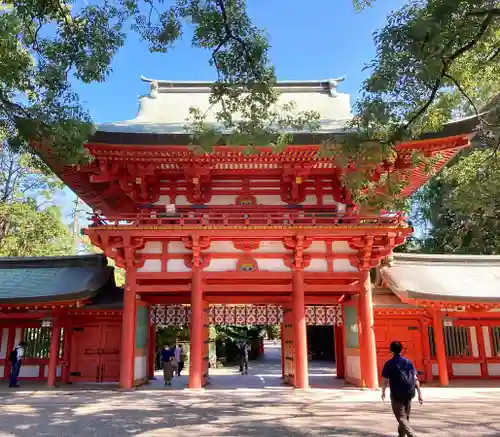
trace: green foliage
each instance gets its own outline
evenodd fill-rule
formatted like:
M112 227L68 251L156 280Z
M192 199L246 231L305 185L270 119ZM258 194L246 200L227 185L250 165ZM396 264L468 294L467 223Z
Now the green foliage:
M368 172L375 168L380 159L394 159L395 153L394 147L398 142L419 136L423 132L436 130L453 117L473 114L500 89L500 11L495 2L475 0L431 0L424 2L412 1L389 16L387 25L375 34L376 58L366 66L371 74L363 85L361 98L355 106L355 117L351 126L355 132L348 136L341 148L336 148L338 154L344 155L345 163L354 160L362 163ZM346 176L346 184L352 188L358 201L388 208L401 207L398 199L393 196L401 187L398 181L384 180L376 184L367 184L364 177L354 173ZM480 135L487 137L491 129L490 123L481 120ZM388 196L375 196L381 185L389 187ZM356 1L359 6L369 6L372 1ZM420 163L423 157L417 157L416 163ZM499 125L497 117L494 123Z
M167 53L186 32L192 32L192 46L206 50L218 75L210 100L221 128L206 124L206 115L192 107L190 127L197 153L209 153L215 143L244 145L246 153L255 153L258 145L273 145L278 153L288 141L293 130L317 130L319 118L315 112L298 112L291 103L278 108L278 94L274 88L276 75L269 58L269 43L265 31L254 26L247 12L245 0L174 0L170 3L154 0L136 0L98 1L81 5L33 0L23 2L8 0L0 17L0 139L8 142L13 150L27 151L29 139L48 139L59 158L74 162L84 158L82 144L92 131L90 120L71 88L69 80L71 75L86 83L105 80L110 71L111 60L130 31L138 32L153 52ZM336 157L339 167L346 168L355 161L358 171L346 171L342 182L352 190L356 202L375 208L400 209L403 201L397 195L405 182L385 175L376 183L370 181L372 173L383 160L394 160L396 143L427 131L438 129L453 116L472 114L500 88L500 10L497 3L485 0L430 0L411 2L389 16L387 25L375 34L376 58L366 66L371 74L364 83L348 135L341 140L334 138L324 144L321 153ZM359 10L371 5L374 0L353 0ZM486 137L491 127L482 121L479 133ZM425 162L424 156L415 156L415 163Z
M60 208L52 204L52 196L60 185L57 181L42 174L33 167L33 161L30 155L14 153L6 146L0 152L0 256L32 256L65 255L74 253L74 246L73 241L62 219Z
M421 249L426 252L439 253L500 254L500 189L500 164L489 147L488 149L477 149L464 155L442 172L440 176L426 186L419 194L416 200L418 217L422 223L430 228L421 242Z

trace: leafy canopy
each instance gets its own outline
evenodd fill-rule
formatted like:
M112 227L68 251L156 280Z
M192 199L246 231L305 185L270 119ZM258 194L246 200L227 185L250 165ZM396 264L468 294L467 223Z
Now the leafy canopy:
M318 125L318 114L312 112L300 113L293 106L277 107L278 96L273 87L277 77L268 56L269 43L265 31L254 26L247 12L245 0L174 0L167 3L157 0L106 0L77 4L35 0L21 1L7 0L0 15L0 134L16 150L28 150L28 139L39 137L49 139L59 157L72 161L81 160L82 144L92 131L90 120L71 88L68 79L71 74L83 82L104 81L110 73L112 59L130 31L138 32L153 52L169 52L184 32L192 31L192 45L207 50L209 63L217 70L218 79L213 87L211 103L220 108L217 117L223 129L207 125L205 115L196 108L192 110L193 133L202 152L209 152L216 141L246 145L247 153L254 153L257 145L274 144L278 152L290 139L289 130L314 130ZM341 168L356 160L364 172L346 172L344 183L352 190L356 202L381 207L401 207L394 195L400 191L403 182L393 177L370 183L370 175L381 161L395 159L394 145L404 139L417 136L424 131L437 129L454 115L473 113L499 89L500 13L498 2L473 0L414 0L389 16L387 25L375 34L376 58L367 65L370 75L363 85L361 98L357 103L350 133L340 140L332 139L324 144L321 153L335 156ZM359 9L373 4L372 0L354 0ZM430 163L423 157L415 157L419 162ZM480 132L491 130L484 124Z
M67 227L63 221L60 208L52 203L53 197L60 185L57 181L40 173L32 165L33 158L29 155L20 155L5 148L0 151L0 256L33 256L66 255L74 253L74 244Z

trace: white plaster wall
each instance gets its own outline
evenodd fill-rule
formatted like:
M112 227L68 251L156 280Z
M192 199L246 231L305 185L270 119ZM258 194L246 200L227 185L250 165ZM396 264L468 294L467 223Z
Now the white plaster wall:
M187 254L191 253L191 250L187 249L182 241L172 241L168 243L168 253L177 254L181 253L182 254Z
M37 365L22 365L20 371L19 376L22 377L30 377L34 378L39 376L39 366ZM45 366L45 369L48 369L48 366Z
M281 200L281 196L277 195L256 195L256 201L258 205L287 205L287 203Z
M236 250L232 241L212 241L210 247L207 251L215 253L235 253L240 251Z
M233 259L225 258L223 259L211 259L210 264L203 270L206 271L212 272L216 271L220 272L231 271L235 271L237 266L237 259Z
M328 263L326 259L311 259L310 265L308 267L304 268L305 271L316 272L324 272L328 271Z
M334 259L333 262L333 271L336 272L355 272L359 269L351 265L350 261L347 259Z
M9 328L2 328L2 332L0 350L0 359L2 359L6 358L7 354L7 346L8 338Z
M291 252L291 250L286 248L282 242L280 241L261 241L258 249L252 251L252 253L286 253Z
M452 363L452 371L454 376L481 376L481 368L480 364L472 363Z
M305 253L310 252L326 252L326 243L323 241L313 241L311 245L306 249L304 251Z
M61 366L57 366L56 371L56 376L59 377L61 376ZM44 377L48 378L48 365L44 367ZM22 368L21 369L22 371ZM38 377L38 374L37 375Z
M351 254L352 253L356 253L357 251L351 248L348 243L347 241L333 241L332 246L332 251L338 253L347 253Z
M492 357L492 351L489 333L489 330L487 326L483 326L482 328L484 341L485 351L486 358L487 357Z
M144 248L137 251L138 253L157 254L161 254L162 252L162 242L160 241L149 241L145 243L145 247Z
M155 259L147 259L144 264L143 267L137 269L137 272L161 272L162 263L161 260Z
M316 195L307 195L305 198L304 202L302 202L302 205L316 205L318 204L318 200Z
M437 363L433 363L432 366L432 375L434 376L438 376L439 374L439 367Z
M212 206L217 205L235 205L236 199L239 196L235 195L213 195L209 203L208 201L207 204Z
M362 380L361 379L360 356L349 356L349 355L345 357L346 359L346 376L360 380Z
M479 352L477 336L476 329L475 327L469 327L470 331L472 352L473 357L479 357Z
M489 376L500 376L500 363L488 363L487 367Z
M275 272L290 271L291 269L284 264L284 260L280 258L270 258L268 259L255 259L258 265L259 271L270 271Z
M134 380L141 379L145 378L147 375L147 357L145 356L138 356L140 357L135 357L134 364Z
M16 328L15 335L14 345L18 345L19 342L22 341L22 335L21 337L22 332L22 328Z
M167 261L167 265L166 268L167 272L190 272L191 268L186 266L184 260L182 259L171 259Z
M190 201L189 203L186 196L184 195L177 195L175 198L175 205L184 206L191 205ZM169 199L167 196L167 202L165 203L169 203Z
M157 202L154 202L154 205L166 205L170 203L170 197L167 195L160 195L160 196Z

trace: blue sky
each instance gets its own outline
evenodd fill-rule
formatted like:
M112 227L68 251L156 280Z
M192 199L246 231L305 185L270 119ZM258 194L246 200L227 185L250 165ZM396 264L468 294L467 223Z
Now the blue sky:
M267 30L271 47L270 56L280 80L328 79L346 75L346 80L339 86L339 91L351 94L351 104L354 103L367 72L362 72L364 65L375 56L373 32L385 25L387 16L392 11L398 9L406 2L402 0L378 0L373 7L357 14L350 0L248 0L249 12L255 24ZM208 64L209 54L202 50L192 48L189 33L168 54L149 54L147 45L132 33L112 63L113 72L105 83L85 85L77 83L73 86L96 123L134 119L138 105L138 96L148 92L148 86L140 81L140 75L152 78L170 80L215 80L215 72ZM70 207L71 195L67 192L61 199L66 213Z

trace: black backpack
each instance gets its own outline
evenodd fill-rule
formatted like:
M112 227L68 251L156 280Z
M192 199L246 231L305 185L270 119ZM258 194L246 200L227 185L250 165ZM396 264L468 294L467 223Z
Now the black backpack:
M9 357L9 361L13 364L17 362L17 349L14 349L10 352Z
M409 395L410 399L414 399L416 392L416 375L415 370L406 366L403 368L397 365L396 366L399 371L402 382L406 386L408 395Z

